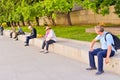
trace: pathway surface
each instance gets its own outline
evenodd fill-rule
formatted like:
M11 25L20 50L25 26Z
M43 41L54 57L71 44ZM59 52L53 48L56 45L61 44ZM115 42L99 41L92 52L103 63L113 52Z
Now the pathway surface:
M20 41L16 41L13 39L7 37L1 36L0 37L0 80L120 80L120 76L116 74L106 71L101 75L97 76L96 74L95 76L96 71L86 71L85 68L89 66L88 65L80 62L78 61L73 60L63 56L58 55L54 53L43 54L39 52L40 50L39 48L31 45L29 47L25 47L24 44L24 42Z

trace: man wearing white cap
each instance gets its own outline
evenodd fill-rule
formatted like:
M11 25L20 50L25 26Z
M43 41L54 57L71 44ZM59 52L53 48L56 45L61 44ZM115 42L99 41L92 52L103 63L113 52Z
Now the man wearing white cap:
M29 40L35 38L36 38L37 33L35 28L34 28L31 26L30 26L27 28L31 30L31 32L30 36L28 36L26 37L26 41L25 44L26 42L25 46L29 46Z

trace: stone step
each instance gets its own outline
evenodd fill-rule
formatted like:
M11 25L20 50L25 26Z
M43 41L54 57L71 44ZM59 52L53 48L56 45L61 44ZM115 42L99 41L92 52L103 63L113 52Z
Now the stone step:
M80 41L68 39L61 38L57 38L58 40L57 42L51 45L50 46L49 51L54 52L54 53L62 55L70 58L76 60L83 62L88 64L88 54L90 42ZM120 67L119 69L120 65L120 51L118 51L115 56L110 59L111 60L109 64L104 64L104 65L105 70L112 71L110 72L116 73L120 75ZM30 40L30 45L34 45L40 48L41 48L41 47L43 40L42 38L35 38ZM19 35L19 40L24 41L25 41L26 37L26 35ZM4 35L9 36L10 31L5 30L4 33ZM98 42L95 47L99 47L100 46ZM97 58L95 58L96 60L97 63Z
M0 36L0 50L1 48L0 55L0 80L119 80L120 78L120 76L108 71L105 71L102 75L98 76L94 74L98 71L97 70L89 71L86 70L86 69L88 66L89 65L82 62L68 58L52 52L49 52L49 54L44 54L39 52L39 47L33 46L25 47L23 42L19 40L20 41L15 41L15 40L5 36Z

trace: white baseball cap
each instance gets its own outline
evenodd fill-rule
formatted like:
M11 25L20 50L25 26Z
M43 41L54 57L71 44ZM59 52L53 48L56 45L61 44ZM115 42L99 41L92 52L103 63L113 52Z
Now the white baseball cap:
M32 26L28 26L28 29L32 28L30 27Z

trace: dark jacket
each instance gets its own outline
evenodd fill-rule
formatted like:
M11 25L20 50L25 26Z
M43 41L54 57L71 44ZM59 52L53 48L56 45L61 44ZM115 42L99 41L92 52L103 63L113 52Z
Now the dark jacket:
M0 27L0 31L3 31L4 29L1 25Z
M37 32L35 28L32 28L32 30L30 36L32 38L36 38L37 36Z
M17 33L20 34L25 34L23 30L21 29L23 28L19 28Z

